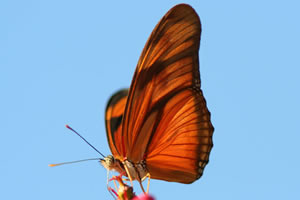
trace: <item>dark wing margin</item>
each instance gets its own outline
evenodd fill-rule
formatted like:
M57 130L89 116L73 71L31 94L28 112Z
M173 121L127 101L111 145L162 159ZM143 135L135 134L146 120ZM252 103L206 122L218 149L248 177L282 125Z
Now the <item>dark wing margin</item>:
M122 121L124 113L126 103L128 94L128 89L121 89L112 95L107 104L106 108L105 117L105 121L107 137L110 148L112 153L115 158L119 158L121 154L121 147Z

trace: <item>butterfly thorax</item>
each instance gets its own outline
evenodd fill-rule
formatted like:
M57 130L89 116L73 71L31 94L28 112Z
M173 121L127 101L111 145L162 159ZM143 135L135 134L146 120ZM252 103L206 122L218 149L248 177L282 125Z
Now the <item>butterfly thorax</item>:
M148 172L147 168L146 167L146 163L144 160L137 163L134 163L126 158L123 162L118 159L115 158L111 155L109 155L100 161L100 162L106 169L110 171L112 170L116 171L121 174L130 178L133 180L142 180L147 176Z
M126 158L123 162L123 164L127 170L127 175L129 172L131 180L144 180L144 178L148 175L148 171L147 169L145 160L143 160L137 163L134 163L127 159Z

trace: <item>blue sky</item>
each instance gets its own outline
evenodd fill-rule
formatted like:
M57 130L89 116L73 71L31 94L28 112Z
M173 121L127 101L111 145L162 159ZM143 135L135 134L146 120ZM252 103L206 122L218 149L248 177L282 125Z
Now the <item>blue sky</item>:
M300 199L300 165L299 152L300 130L299 125L300 101L299 82L300 70L300 49L299 2L290 0L286 1L195 1L126 1L122 2L110 1L36 1L9 1L0 1L0 131L1 135L0 146L1 163L0 168L0 199L112 199L106 188L106 170L95 161L54 168L46 166L51 163L98 157L97 153L63 126L69 124L106 155L110 153L106 138L104 123L104 111L106 103L111 94L117 90L129 86L138 58L147 39L157 22L171 7L182 2L192 5L201 18L203 31L200 52L200 70L203 90L212 114L212 121L215 127L214 145L209 162L201 179L190 185L152 180L150 190L158 199L258 199Z

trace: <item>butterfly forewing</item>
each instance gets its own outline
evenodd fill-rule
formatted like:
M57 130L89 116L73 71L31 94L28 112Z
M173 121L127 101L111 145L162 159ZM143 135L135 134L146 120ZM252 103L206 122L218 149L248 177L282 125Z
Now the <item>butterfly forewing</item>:
M127 101L128 89L122 89L115 93L109 100L106 107L105 118L106 130L108 142L113 155L116 158L120 158L120 155L123 155L122 150L121 139L122 135L122 119L124 114L125 106Z

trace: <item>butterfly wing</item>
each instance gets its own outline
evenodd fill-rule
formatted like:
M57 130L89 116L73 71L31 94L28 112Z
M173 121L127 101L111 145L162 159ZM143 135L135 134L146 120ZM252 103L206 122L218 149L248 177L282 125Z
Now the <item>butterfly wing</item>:
M212 147L212 141L213 127L210 121L210 114L207 108L200 86L199 63L198 57L201 29L200 19L194 10L189 5L181 4L174 7L162 18L153 31L144 48L138 63L130 88L124 115L121 146L122 150L121 156L130 160L136 163L142 160L146 159L148 170L152 178L185 183L191 183L201 176L203 169L207 163L209 154Z
M128 91L128 89L122 89L112 95L108 102L106 107L105 118L106 130L108 142L112 153L115 158L119 158L121 154L120 155L121 149L121 143L118 141L121 141L122 125L122 120L124 112L127 99Z
M208 162L209 156L212 146L212 139L213 127L210 121L210 114L206 106L206 102L200 89L189 89L178 93L168 100L168 105L166 105L160 116L159 122L157 126L156 131L153 135L147 149L147 167L152 178L176 182L186 183L190 183L200 178L203 172L204 168Z

